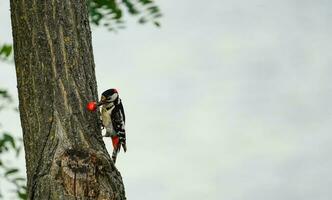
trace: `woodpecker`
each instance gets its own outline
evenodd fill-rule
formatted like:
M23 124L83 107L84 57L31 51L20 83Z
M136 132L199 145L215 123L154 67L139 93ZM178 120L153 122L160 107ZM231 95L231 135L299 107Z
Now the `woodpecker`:
M116 89L108 89L102 93L101 97L100 102L97 103L98 106L102 106L101 111L101 118L103 127L106 129L106 134L102 137L111 137L113 146L113 152L112 157L114 164L116 161L117 155L120 150L122 145L122 147L125 153L127 149L126 144L125 120L125 115L122 103L118 93Z

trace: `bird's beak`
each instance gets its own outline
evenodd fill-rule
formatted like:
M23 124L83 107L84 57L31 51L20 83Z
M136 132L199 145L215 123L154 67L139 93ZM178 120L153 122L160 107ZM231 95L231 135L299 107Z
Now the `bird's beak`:
M98 101L96 105L99 106L103 105L105 103L103 101L99 101L99 103Z
M102 96L101 95L101 99L97 104L97 106L100 106L106 103L105 100L106 102L106 97Z

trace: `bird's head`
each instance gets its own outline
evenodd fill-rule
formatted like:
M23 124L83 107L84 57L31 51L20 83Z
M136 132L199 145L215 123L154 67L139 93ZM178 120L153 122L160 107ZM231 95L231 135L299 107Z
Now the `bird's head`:
M101 96L101 98L97 105L99 106L103 105L108 106L108 105L112 105L117 101L119 97L118 93L116 89L109 89L105 91L104 91Z

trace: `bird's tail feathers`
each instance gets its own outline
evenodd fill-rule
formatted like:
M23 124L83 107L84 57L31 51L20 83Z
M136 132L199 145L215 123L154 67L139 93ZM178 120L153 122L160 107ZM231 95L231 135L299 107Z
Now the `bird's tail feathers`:
M118 153L115 148L113 151L112 158L113 161L115 165L116 162L117 154Z
M127 147L125 142L123 144L122 142L122 146L125 153L127 151Z

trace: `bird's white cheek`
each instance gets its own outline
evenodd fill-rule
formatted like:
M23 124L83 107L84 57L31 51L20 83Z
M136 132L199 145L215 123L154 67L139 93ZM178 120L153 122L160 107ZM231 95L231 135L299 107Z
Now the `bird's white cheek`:
M116 94L115 92L111 97L111 101L115 101L115 100L118 96L117 92Z

